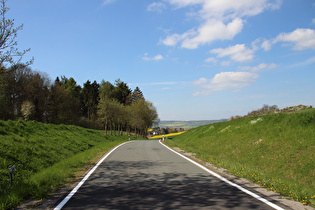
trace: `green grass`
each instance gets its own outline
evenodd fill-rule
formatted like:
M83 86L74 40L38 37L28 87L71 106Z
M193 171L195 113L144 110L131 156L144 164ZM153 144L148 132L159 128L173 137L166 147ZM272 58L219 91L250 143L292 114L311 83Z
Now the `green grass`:
M90 165L112 148L119 144L128 140L128 136L105 136L103 131L87 129L75 126L45 124L36 122L25 122L20 120L18 121L0 121L0 152L1 156L0 163L0 209L10 209L20 204L23 200L31 198L40 199L44 198L52 191L63 185L75 176L77 172L88 165ZM9 165L14 165L17 170L13 176L13 185L10 186Z
M253 181L266 188L280 193L293 199L309 205L315 206L315 109L291 114L274 114L251 118L247 118L226 122L208 125L196 128L166 141L171 146L175 146L190 152L196 153L196 156L201 159L227 169L231 173L237 176L246 178Z

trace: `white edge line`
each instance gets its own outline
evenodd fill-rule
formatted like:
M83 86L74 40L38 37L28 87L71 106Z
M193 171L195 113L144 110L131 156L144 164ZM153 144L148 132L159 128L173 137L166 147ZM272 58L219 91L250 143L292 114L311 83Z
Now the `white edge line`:
M161 140L159 140L160 144L161 144L171 151L175 153L185 159L189 161L197 166L201 168L207 172L230 185L235 187L249 195L270 206L278 210L284 210L284 209L273 203L265 199L250 191L228 180L216 173L198 163L183 155L170 148L161 142Z
M76 186L59 204L53 209L55 210L59 210L63 208L63 207L71 198L78 190L84 183L89 177L98 167L109 155L119 147L130 142L132 141L130 141L128 142L126 142L119 145L114 148L104 156L101 159L85 176Z

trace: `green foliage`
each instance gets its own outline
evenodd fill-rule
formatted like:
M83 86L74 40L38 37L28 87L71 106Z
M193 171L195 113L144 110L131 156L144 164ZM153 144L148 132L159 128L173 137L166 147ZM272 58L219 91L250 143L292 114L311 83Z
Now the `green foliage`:
M231 173L251 180L269 189L275 191L299 201L305 204L315 205L315 134L315 108L310 110L291 114L271 114L258 117L246 118L225 122L202 126L191 130L170 140L165 141L170 145L178 147L192 153L196 153L197 157L203 160L227 169Z
M82 89L73 78L69 79L62 75L61 80L57 77L54 83L50 85L50 79L41 74L34 72L28 67L24 65L17 65L8 69L4 68L0 68L0 120L15 120L22 117L26 120L35 120L41 122L59 124L72 124L84 127L100 129L110 123L113 126L115 131L117 127L120 132L130 130L130 125L127 114L125 116L126 106L130 106L140 100L145 100L140 89L138 87L132 92L129 88L126 83L116 79L115 86L108 82L102 81L100 86L95 80L92 84L88 79ZM107 109L107 105L116 100L115 109Z
M25 199L32 197L40 199L45 197L47 193L65 183L77 171L84 166L102 155L107 151L120 143L128 140L128 136L104 136L103 131L92 130L74 126L45 124L33 121L26 122L22 120L17 121L0 121L0 152L1 156L0 163L0 209L12 208L21 202ZM17 170L14 174L14 184L10 186L9 170L8 172L9 165L14 165Z

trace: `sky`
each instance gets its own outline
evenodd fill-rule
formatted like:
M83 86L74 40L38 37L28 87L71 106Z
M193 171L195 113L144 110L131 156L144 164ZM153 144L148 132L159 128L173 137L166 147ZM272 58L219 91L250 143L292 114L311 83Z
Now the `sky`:
M34 56L34 62L31 67L35 71L47 73L53 82L57 76L73 77L81 87L88 80L100 83L103 79L112 83L119 78L133 89L138 86L142 91L146 99L154 104L161 120L211 120L227 118L237 115L244 115L253 110L261 108L264 104L276 105L280 108L302 104L315 106L315 0L144 0L8 0L7 5L10 9L7 14L8 18L14 19L15 26L23 24L23 30L19 31L17 39L19 50L31 48L30 52L24 57L25 61Z

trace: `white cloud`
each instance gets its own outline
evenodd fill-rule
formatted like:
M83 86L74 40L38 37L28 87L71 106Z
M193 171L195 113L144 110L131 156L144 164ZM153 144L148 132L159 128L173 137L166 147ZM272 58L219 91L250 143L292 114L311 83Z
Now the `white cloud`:
M253 67L248 66L240 67L239 70L249 71L253 72L257 72L265 69L273 69L277 67L277 65L273 63L269 64L262 63L258 65Z
M200 78L199 80L193 81L193 84L196 85L201 85L207 83L207 79L205 78Z
M312 19L312 24L315 24L315 18Z
M209 80L202 78L198 80L193 82L193 84L198 85L200 86L201 90L197 92L194 93L194 95L207 95L217 91L230 90L235 91L239 91L240 89L250 85L251 83L255 82L256 79L259 78L259 75L255 73L247 72L222 72L217 74L211 79Z
M256 40L252 42L252 48L255 52L256 51L262 48L266 51L269 51L270 50L272 45L272 41L270 40L259 38L257 39Z
M148 57L148 53L145 53L143 57L142 58L143 60L148 61L153 61L151 60L156 61L162 60L165 58L163 56L159 54L153 57Z
M243 24L241 19L237 18L231 22L226 25L221 21L218 21L213 19L208 21L203 25L199 27L197 31L192 29L182 34L178 34L176 33L168 36L160 42L167 46L174 46L181 42L181 47L189 49L195 49L204 44L209 43L216 40L229 40L233 39L235 35L239 33L243 29Z
M251 43L252 47L253 50L256 51L260 49L260 46L257 46L260 44L261 40L259 37L258 39L257 39Z
M147 8L147 11L152 11L161 13L163 10L164 9L166 8L166 5L161 2L154 2L150 4L149 4Z
M264 40L261 45L261 46L265 51L269 51L271 48L272 43L271 42L270 40Z
M209 20L203 25L199 27L197 32L191 33L190 34L196 35L191 37L187 36L184 39L181 45L181 47L191 49L195 49L197 48L201 45L208 43L210 43L216 40L229 40L233 39L235 35L239 33L242 29L243 27L243 23L241 19L240 18L236 18L231 22L225 25L222 21L218 21L214 19Z
M190 36L192 36L196 34L193 30L189 30L191 31L188 31L182 34L175 34L177 33L167 36L167 38L166 39L159 41L163 44L167 46L174 46L179 42L189 37Z
M102 6L105 6L112 3L116 1L117 0L104 0L102 4Z
M161 55L159 54L154 57L153 56L153 60L163 60L165 58Z
M273 45L274 44L278 42L289 42L294 44L293 49L296 50L315 49L315 30L299 28L294 31L290 33L282 33L277 36L273 41Z
M221 64L221 66L230 66L231 64L231 62L229 61L222 61Z
M214 57L210 57L208 58L203 62L210 63L217 63L217 59L213 58Z
M238 1L232 0L165 0L178 8L187 7L199 8L195 6L202 6L197 12L191 12L188 14L192 17L197 16L201 21L197 29L191 29L181 34L175 33L171 35L167 36L168 37L160 42L169 46L173 46L180 43L181 47L191 49L195 49L202 45L210 43L216 40L232 40L236 35L242 31L243 27L243 18L245 17L258 15L267 9L276 9L280 7L282 0L236 0Z
M243 44L236 44L238 45L228 47L224 49L225 48L217 48L210 51L211 53L218 54L217 57L221 58L224 57L229 56L231 60L238 62L252 61L254 57L254 50L248 48Z
M308 59L305 61L292 65L289 67L292 68L297 67L310 65L314 63L315 63L315 56L313 57L312 57Z
M229 17L231 18L247 16L253 16L259 14L265 10L270 8L273 9L277 9L281 6L282 0L254 0L256 1L248 0L237 0L239 1L231 0L167 0L172 4L178 7L184 7L197 5L201 5L202 9L198 12L200 16L206 19L210 17L210 18L214 17L219 18L225 18Z

